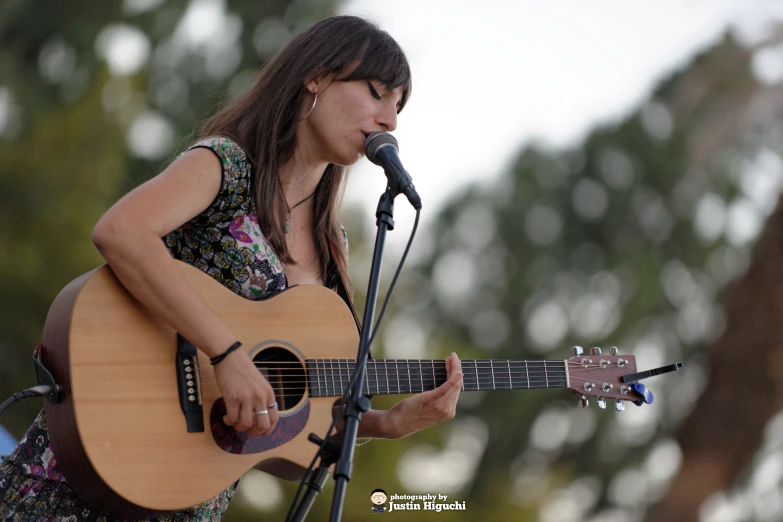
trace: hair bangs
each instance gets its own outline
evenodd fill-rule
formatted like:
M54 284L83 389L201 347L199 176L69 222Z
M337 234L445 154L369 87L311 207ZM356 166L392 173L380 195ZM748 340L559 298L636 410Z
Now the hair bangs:
M363 46L363 51L358 58L359 64L342 80L346 81L361 80L378 80L388 88L392 90L402 86L402 93L399 112L403 109L410 95L412 87L411 71L406 56L397 43L384 31L380 31Z

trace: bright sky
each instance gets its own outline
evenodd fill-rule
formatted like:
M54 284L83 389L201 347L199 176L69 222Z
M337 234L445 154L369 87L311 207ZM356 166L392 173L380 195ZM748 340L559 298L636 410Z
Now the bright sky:
M771 20L783 20L783 3L770 0L669 0L645 1L609 0L551 0L546 2L516 0L349 0L340 12L361 15L376 22L398 41L408 56L413 72L413 96L398 120L397 136L402 162L410 173L423 200L422 231L448 197L472 180L495 178L525 143L533 139L556 147L577 143L597 124L619 119L636 109L648 97L658 82L685 65L695 54L714 44L731 27L746 43L762 39ZM364 204L370 220L386 180L380 169L364 160L354 168L345 202ZM389 237L395 245L407 239L413 214L402 197L397 199L395 219L399 227Z

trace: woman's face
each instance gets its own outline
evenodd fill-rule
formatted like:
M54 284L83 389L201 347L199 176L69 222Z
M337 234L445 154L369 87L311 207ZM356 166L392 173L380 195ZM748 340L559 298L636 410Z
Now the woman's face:
M402 96L402 86L390 91L384 84L376 80L343 81L327 77L309 83L307 88L318 93L318 98L315 108L303 122L307 126L309 141L307 145L319 160L340 165L352 165L364 155L364 145L366 136L376 131L395 131L397 124L397 113ZM312 96L306 98L303 108L303 115L307 113L312 105Z

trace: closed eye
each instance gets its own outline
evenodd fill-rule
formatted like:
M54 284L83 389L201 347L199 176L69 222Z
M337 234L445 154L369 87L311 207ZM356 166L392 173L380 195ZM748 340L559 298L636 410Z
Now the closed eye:
M367 83L372 96L377 100L381 100L382 98L381 96L369 80Z

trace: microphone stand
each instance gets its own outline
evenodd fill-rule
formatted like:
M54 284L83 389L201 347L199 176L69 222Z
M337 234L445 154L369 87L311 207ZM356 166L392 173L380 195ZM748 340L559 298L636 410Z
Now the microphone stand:
M381 270L382 259L386 238L386 232L394 229L393 213L394 205L393 200L399 192L393 187L388 187L380 198L376 213L376 220L377 231L370 273L360 340L351 394L346 407L343 445L341 454L336 463L334 473L335 485L330 521L337 522L341 520L347 484L351 477L353 464L353 458L358 429L362 414L370 409L370 401L364 394L363 389L369 352L369 342L372 334Z
M393 201L399 192L390 186L380 198L376 213L377 234L373 255L360 340L354 373L351 394L347 402L344 415L345 421L340 449L340 437L330 436L323 450L319 450L320 465L309 480L307 491L293 515L291 521L300 522L306 517L318 493L322 492L331 465L336 462L334 474L336 485L334 493L330 520L336 522L341 520L347 484L352 475L353 459L359 424L363 414L370 409L370 401L364 394L363 388L366 372L366 364L369 353L369 342L372 334L381 270L382 259L386 238L386 232L394 229L393 213L394 205ZM311 442L320 446L324 440L312 433L308 437Z

